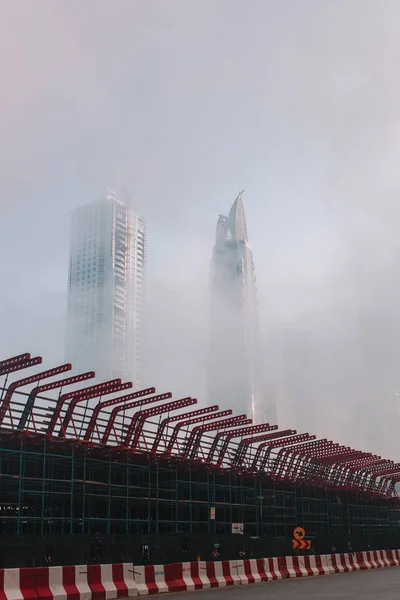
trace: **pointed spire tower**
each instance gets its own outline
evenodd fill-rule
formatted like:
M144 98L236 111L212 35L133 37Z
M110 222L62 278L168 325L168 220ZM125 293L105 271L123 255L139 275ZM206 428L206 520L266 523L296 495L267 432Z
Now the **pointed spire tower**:
M248 242L248 232L242 197L243 191L238 195L229 212L228 216L220 215L217 222L216 235L211 264L211 339L208 370L208 403L217 403L222 408L232 408L236 414L245 411L257 424L261 419L259 404L259 375L260 351L255 278L251 247Z

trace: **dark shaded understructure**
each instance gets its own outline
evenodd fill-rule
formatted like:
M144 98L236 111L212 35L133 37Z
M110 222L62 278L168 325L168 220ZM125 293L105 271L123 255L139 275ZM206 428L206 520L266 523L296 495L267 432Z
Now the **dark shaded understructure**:
M22 377L17 372L41 364L41 358L26 354L0 362L0 375L4 377L0 407L0 567L131 561L142 564L211 558L216 547L221 558L237 558L241 552L256 556L275 556L289 551L293 528L303 526L317 553L330 552L333 544L339 552L347 550L349 541L353 549L400 547L400 504L394 486L400 478L400 466L380 457L291 430L282 431L270 424L253 425L246 415L235 416L217 406L198 408L196 399L189 397L173 401L170 393L159 394L152 388L131 392L132 384L116 380L98 383L86 382L96 374L67 375L72 368L69 364ZM232 535L232 524L243 524L244 535Z

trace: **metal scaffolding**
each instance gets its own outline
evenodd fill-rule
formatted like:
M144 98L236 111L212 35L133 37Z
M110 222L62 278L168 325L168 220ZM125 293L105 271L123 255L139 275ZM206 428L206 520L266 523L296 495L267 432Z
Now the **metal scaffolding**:
M0 376L6 378L0 388L0 532L7 536L138 535L157 535L176 533L213 536L231 534L233 523L242 523L247 537L288 537L295 526L302 525L311 536L331 536L372 535L399 531L400 503L394 487L400 479L400 465L370 453L361 452L309 434L268 424L253 425L246 415L233 416L230 410L220 411L217 405L196 409L197 400L189 397L173 401L170 393L157 394L155 387L131 392L132 384L115 380L87 385L86 381L95 377L93 372L53 379L73 368L68 364L16 379L14 373L39 365L43 359L24 354L0 362ZM51 390L58 392L58 397L50 397Z

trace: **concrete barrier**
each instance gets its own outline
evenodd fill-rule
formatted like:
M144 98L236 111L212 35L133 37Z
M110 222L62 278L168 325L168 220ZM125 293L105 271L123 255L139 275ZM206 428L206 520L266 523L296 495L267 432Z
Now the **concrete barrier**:
M206 562L206 573L212 587L222 587L234 585L234 583L231 577L227 578L224 572L223 563L221 562Z
M174 563L170 564L164 565L165 579L166 584L170 592L175 592L186 591L187 587L185 582L183 578L183 570L182 565L185 563Z
M322 563L323 557L320 555L304 555L304 563L306 568L309 575L314 576L322 576L331 573L325 569Z
M35 586L37 597L43 600L69 600L63 584L63 567L55 567L51 568L44 567L36 569Z
M292 557L286 557L286 567L290 578L294 578L308 576L312 574L307 569L304 562L305 556L294 556Z
M334 570L333 566L332 555L322 555L320 556L322 569L323 569L325 574L328 575L334 574Z
M138 596L169 592L169 590L165 580L165 574L163 565L152 566L142 566L134 567L134 576L138 591Z
M396 556L396 554L394 550L388 550L387 552L386 550L386 555L390 564L390 566L394 567L396 566L400 566L400 563Z
M384 567L390 567L391 565L389 561L387 556L387 552L383 550L379 550L378 553L380 557Z
M285 569L285 576L281 573L279 565L279 559L275 557L276 558L268 558L264 559L265 566L265 570L269 581L273 581L283 579L281 578L286 578L287 572Z
M244 564L243 560L234 560L229 562L230 573L235 585L248 584L248 580L245 574L244 568Z
M183 563L183 567L184 581L188 580L190 585L196 590L199 589L206 589L211 587L211 583L209 578L207 574L207 564L203 561L196 561L194 562ZM212 586L217 588L217 585Z
M120 564L112 564L112 574L113 582L116 588L117 592L117 597L120 598L134 597L138 596L138 588L136 583L134 579L133 565L129 563L124 563Z
M246 585L291 578L328 575L338 573L400 566L400 550L380 550L341 554L296 556L209 562L200 561L151 566L135 566L130 563L125 564L27 568L15 569L0 569L0 600L113 600L121 598L158 594L168 592L191 591L215 587L223 587L237 585Z
M20 569L5 569L1 571L0 582L2 586L0 593L5 600L23 600L23 596L20 585Z
M382 559L380 553L380 551L374 551L370 554L372 554L372 559L376 565L377 568L384 568L385 566L385 564Z
M221 563L223 576L228 586L233 585L240 585L241 583L239 575L237 573L237 567L232 567L232 563L236 564L238 561L222 561ZM232 574L232 568L234 572Z
M243 581L243 576L241 576L242 583L247 584L260 583L265 580L259 572L259 567L257 563L257 559L247 559L243 561L243 565L244 575L245 581Z
M108 600L105 587L102 580L102 567L99 565L87 565L87 579L92 595L92 600ZM110 594L110 598L116 598L117 595L115 586L114 586L115 595ZM108 565L103 565L104 568L108 567ZM108 576L111 577L111 571Z
M359 566L355 561L355 555L346 553L341 554L336 554L332 555L333 566L336 573L347 572L351 572L356 570L360 570Z

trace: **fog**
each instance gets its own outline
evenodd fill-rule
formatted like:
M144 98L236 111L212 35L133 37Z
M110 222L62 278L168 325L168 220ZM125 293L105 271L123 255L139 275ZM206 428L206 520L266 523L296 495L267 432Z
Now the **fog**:
M179 396L192 394L204 402L209 312L209 267L218 212L227 212L240 189L245 188L243 198L256 271L267 389L277 403L279 423L400 460L400 416L396 412L396 392L400 387L400 293L398 224L400 220L400 83L397 74L400 55L400 6L397 0L336 0L230 1L76 0L37 0L32 3L0 0L0 253L0 357L26 351L44 355L47 367L63 360L70 214L76 207L96 199L105 189L129 190L148 227L146 380Z

